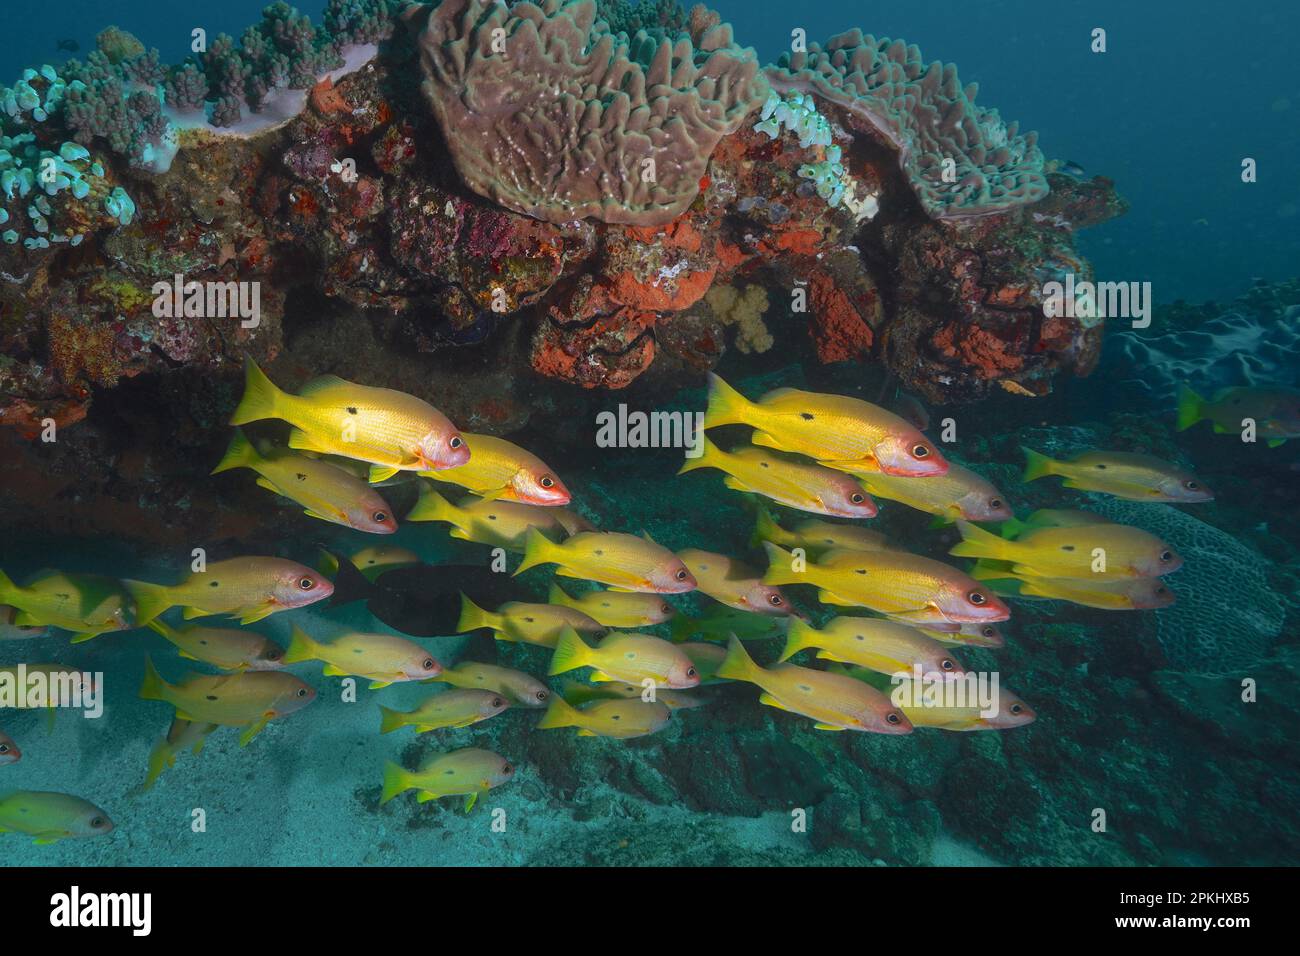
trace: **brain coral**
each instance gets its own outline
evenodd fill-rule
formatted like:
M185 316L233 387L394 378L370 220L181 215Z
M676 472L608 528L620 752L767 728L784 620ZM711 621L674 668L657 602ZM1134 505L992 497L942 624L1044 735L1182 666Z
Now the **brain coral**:
M1183 670L1218 673L1231 672L1250 665L1265 657L1281 630L1287 610L1283 601L1268 585L1269 561L1225 532L1169 505L1132 502L1098 496L1088 507L1113 520L1147 530L1173 547L1184 559L1184 566L1168 579L1178 603L1155 612L1158 639L1172 665Z
M1036 133L1019 134L1017 123L1004 124L997 111L974 105L977 85L961 87L955 66L936 61L926 66L917 47L899 40L877 39L856 29L831 38L824 49L810 42L807 52L786 53L766 73L771 86L781 92L806 91L824 97L864 120L899 151L899 163L926 211L935 218L946 219L987 215L1041 199L1049 193ZM946 159L952 159L950 182L944 179Z
M510 8L484 0L445 0L430 12L419 42L425 78L423 89L440 124L459 174L470 189L518 212L556 223L590 217L613 223L659 225L680 215L696 195L710 155L720 138L735 131L768 94L752 50L735 47L729 25L712 26L696 35L640 30L633 36L612 32L596 16L595 0L543 0L541 5L525 2Z

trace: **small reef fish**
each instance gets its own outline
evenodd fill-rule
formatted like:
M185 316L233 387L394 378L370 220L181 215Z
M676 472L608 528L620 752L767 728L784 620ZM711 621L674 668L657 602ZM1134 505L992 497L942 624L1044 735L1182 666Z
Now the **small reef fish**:
M82 838L106 835L114 829L114 823L103 810L86 800L67 794L53 792L12 790L0 792L0 833L14 832L31 836L38 845L52 844L67 838Z
M241 557L210 563L203 572L191 572L180 584L168 586L136 581L123 581L135 598L140 624L147 624L172 607L181 606L186 620L215 615L226 615L239 619L241 624L252 624L276 612L303 607L330 597L334 590L333 584L318 572L290 560L271 557Z
M466 796L464 809L467 814L475 805L479 795L508 782L515 774L515 768L500 755L479 748L467 748L439 755L425 761L417 771L408 771L390 761L385 767L381 805L408 790L417 790L417 802L423 803L449 796Z
M655 686L648 688L644 685L621 682L606 682L591 684L572 681L564 684L562 694L566 702L580 708L594 701L617 699L646 699L650 694L652 699L664 705L671 711L694 708L704 706L707 702L704 698L693 695L691 691L678 691ZM725 652L723 648L718 647L719 651Z
M649 539L618 532L582 532L558 544L551 541L534 528L528 532L523 560L515 572L516 576L533 567L546 564L558 564L557 574L598 582L620 590L647 593L682 593L695 590L697 582L682 560L670 551Z
M573 727L579 728L577 736L595 736L622 739L631 739L655 733L667 724L671 716L671 710L665 703L658 701L651 702L638 698L601 700L578 709L556 696L535 728L540 730Z
M380 705L381 719L380 733L386 734L408 726L414 728L417 735L445 728L462 728L498 715L510 707L510 701L504 694L482 689L453 689L431 696L411 711L400 711Z
M137 626L137 604L121 581L97 575L71 574L55 571L42 571L20 586L0 570L0 604L15 608L12 624L19 627L51 626L74 633L73 644L88 641L104 633L129 630Z
M1014 596L1061 600L1102 610L1149 610L1172 606L1176 601L1175 593L1159 578L1139 577L1092 581L1081 579L1063 579L1020 577L1010 572L977 568L973 572L978 579L994 582L1005 578L1015 583L1009 593Z
M877 514L876 506L859 482L850 476L815 463L798 460L757 447L743 447L731 452L722 451L707 438L702 438L702 454L682 464L678 475L701 468L712 468L725 472L724 485L735 490L757 494L801 511L833 517L870 518Z
M997 712L990 716L983 716L979 705L956 706L927 699L927 693L932 693L931 685L917 686L915 681L904 677L890 693L902 704L901 709L914 726L935 728L952 731L1006 730L1026 725L1036 720L1036 713L1018 696L999 686L997 699L991 708Z
M947 471L947 462L931 442L917 428L894 413L861 400L849 397L783 388L768 393L756 402L751 402L716 375L710 373L708 407L703 424L705 429L728 424L745 424L756 430L752 443L799 454L818 460L861 465L887 474L920 476L941 475Z
M848 677L784 663L768 668L759 667L745 650L741 642L733 637L729 643L726 657L718 673L719 677L756 684L761 690L760 703L813 719L817 729L831 731L850 730L891 734L911 733L912 724L901 710L892 705L885 695L861 682Z
M766 540L788 549L800 547L813 557L828 550L837 549L868 551L887 550L887 540L884 533L856 526L836 524L819 519L806 519L794 525L788 530L780 526L766 508L759 506L755 530L751 538L751 544L756 547Z
M605 627L625 629L652 626L673 619L677 612L674 607L655 595L634 592L612 591L599 589L586 592L576 597L566 593L558 584L552 583L547 599L551 605L562 605L582 612Z
M571 502L571 495L554 471L535 455L507 440L493 436L461 433L469 448L470 458L467 463L433 473L425 472L423 477L454 483L487 501L498 498L538 506L562 506Z
M967 522L958 522L963 540L950 550L949 554L1008 562L1017 576L1041 578L1077 578L1097 581L1127 577L1159 577L1179 570L1183 559L1160 539L1140 529L1115 524L1085 525L1070 527L1046 527L1030 531L1013 540L1006 540Z
M944 677L963 675L966 671L945 646L908 626L878 619L841 616L832 619L819 630L800 620L791 621L786 645L779 660L783 662L805 649L817 649L817 658L856 665L884 674L903 672L912 673L919 667L922 674Z
M48 636L49 628L45 626L22 626L14 623L20 612L11 606L0 605L0 641L26 640Z
M575 630L567 629L559 637L548 674L553 676L583 667L591 667L595 672L593 679L599 681L620 681L631 683L653 680L655 684L677 689L693 687L700 683L699 671L689 656L677 645L653 636L633 633L613 633L594 648L583 642Z
M458 505L451 502L427 484L422 483L418 501L405 520L412 522L443 522L451 525L450 536L460 539L516 551L524 551L528 532L535 528L554 541L565 537L563 525L557 516L550 513L551 509L505 500L488 500L467 495Z
M551 695L549 688L541 681L529 674L501 666L476 662L461 662L455 666L444 670L434 681L448 684L458 688L484 690L506 696L514 703L521 706L534 708L545 707Z
M470 451L461 434L445 415L423 400L395 390L359 385L331 375L312 380L297 396L282 391L249 359L245 366L246 381L244 395L231 420L233 426L266 419L281 419L294 426L288 445L295 450L337 455L371 463L370 480L380 482L400 472L448 469L470 461Z
M560 523L564 529L566 535L570 536L581 532L597 530L596 526L584 517L566 508L557 507L549 509L554 516Z
M375 490L346 470L321 459L310 458L285 451L260 454L241 432L237 430L228 450L212 474L246 468L257 473L259 486L303 506L307 516L373 534L391 534L398 530L390 506Z
M22 758L22 751L12 737L0 730L0 766L16 763Z
M969 469L951 462L945 475L924 478L900 477L862 471L855 466L828 465L833 468L841 468L856 477L868 491L876 496L904 504L914 509L934 515L946 522L962 519L980 522L998 522L1012 518L1013 514L1004 497L993 484Z
M173 707L177 717L195 722L245 728L239 743L245 747L271 720L287 716L305 707L315 699L316 692L293 674L275 671L251 671L233 675L209 676L191 676L176 685L163 680L146 655L144 678L139 695L142 699L163 701Z
M1026 455L1025 482L1033 481L1048 475L1057 475L1065 478L1064 487L1107 494L1129 500L1158 502L1193 503L1213 500L1214 495L1198 477L1163 460L1147 455L1108 451L1083 453L1067 461L1057 461L1028 448L1021 448Z
M779 588L761 583L762 573L738 560L725 555L696 549L686 549L677 553L695 578L700 592L727 606L738 610L775 615L790 615L793 610L788 600Z
M495 632L498 639L532 644L553 649L560 634L568 626L578 632L596 637L604 636L608 629L584 613L570 607L520 602L509 602L500 606L496 612L489 612L462 594L462 613L456 629L458 633L464 633L480 628L487 628Z
M1007 621L1010 610L990 590L954 567L920 556L902 552L828 551L813 562L797 563L793 554L767 542L770 564L764 581L775 584L810 584L819 588L819 599L824 603L868 608L903 622L955 630L954 624Z
M1009 539L1015 539L1029 530L1047 527L1077 527L1092 525L1111 524L1109 520L1100 515L1086 511L1066 509L1039 509L1023 520L1011 518L1003 522L999 529L1002 536Z
M681 642L695 636L724 641L733 633L744 640L750 640L784 636L789 622L796 615L782 616L761 614L739 610L722 605L713 605L697 616L681 614L674 618L670 626L670 636L674 642Z
M150 790L162 774L168 769L174 767L177 756L183 750L189 750L196 756L201 753L211 733L217 729L218 725L213 723L195 722L176 716L163 737L158 740L150 754L146 779L139 788L142 792Z
M328 642L317 642L299 626L293 625L289 646L284 655L284 664L291 664L306 661L321 661L324 676L356 676L370 679L370 690L382 689L395 683L432 679L442 673L442 667L423 647L403 637L373 633L348 632Z
M717 676L717 671L726 657L726 649L719 644L706 642L685 642L678 645L681 650L687 654L695 665L700 678L701 685L722 682Z
M1300 391L1284 388L1233 387L1220 390L1208 401L1184 385L1179 392L1177 414L1177 431L1183 431L1204 420L1210 421L1216 433L1243 433L1246 418L1255 422L1256 435L1274 448L1287 440L1300 437Z
M963 646L982 647L994 649L1006 646L1005 637L995 623L962 623L957 631L943 631L931 629L921 626L915 626L922 634L947 646Z
M196 626L183 629L174 629L156 618L147 626L178 648L181 657L207 663L226 671L261 670L275 670L284 667L284 650L277 644L254 632L235 629L221 629Z
M410 549L390 546L373 546L361 550L352 555L350 560L363 576L372 581L384 572L404 568L417 566L422 563L418 554ZM320 569L328 575L332 576L338 572L338 560L326 552L328 559Z

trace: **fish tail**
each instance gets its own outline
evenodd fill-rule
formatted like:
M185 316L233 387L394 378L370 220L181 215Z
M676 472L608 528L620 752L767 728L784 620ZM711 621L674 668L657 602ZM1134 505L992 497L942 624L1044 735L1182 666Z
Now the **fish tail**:
M378 587L362 573L351 560L333 552L327 552L338 570L333 578L334 592L328 604L331 608L362 600L369 601L379 593Z
M768 555L769 565L762 579L762 584L775 585L809 583L806 570L802 572L794 570L795 554L769 541L764 541L764 548Z
M958 521L957 526L962 536L962 541L958 543L949 551L949 555L1004 560L1015 545L966 521Z
M464 633L481 628L497 630L502 621L500 615L489 611L479 606L462 591L461 596L461 613L456 628L456 633Z
M381 734L386 734L394 731L400 728L406 724L406 714L381 705L378 706L381 713L381 725L380 730Z
M241 431L237 429L225 454L211 474L215 475L226 471L244 468L254 468L262 459L252 444Z
M581 639L573 628L566 626L559 636L548 673L552 676L586 666L590 657L590 649Z
M288 396L272 382L250 357L245 359L245 391L230 421L231 425L241 425L254 421L281 417L280 412Z
M291 639L283 659L284 664L296 663L316 659L317 644L302 628L295 624L291 630Z
M548 603L553 605L576 608L577 606L575 599L564 591L557 582L553 582L549 589L547 599Z
M541 719L536 725L536 729L551 729L576 726L581 726L581 713L559 696L552 696L551 700Z
M151 658L146 654L145 663L145 673L139 693L140 698L146 700L153 700L166 701L165 693L169 685L163 680L153 664Z
M173 644L177 644L178 632L162 621L155 619L149 621L146 626L157 633L169 642Z
M0 603L6 603L7 599L15 595L19 591L18 587L4 571L0 569Z
M384 769L383 788L380 804L384 804L411 787L410 774L396 763L387 762Z
M522 561L514 573L515 577L532 567L553 562L551 553L555 548L554 543L539 531L537 527L533 526L527 531L525 549Z
M750 656L739 639L733 633L729 640L727 654L715 673L717 677L730 680L750 681L759 669Z
M787 640L782 653L778 660L782 662L786 661L802 650L812 646L812 640L817 637L818 631L810 625L796 617L792 617L787 630Z
M169 587L140 581L124 580L123 584L134 599L136 607L136 622L139 627L147 625L174 605Z
M1177 398L1177 416L1176 431L1184 431L1203 419L1203 413L1204 399L1188 386L1184 384L1180 386Z
M696 457L686 459L677 473L678 475L701 468L714 468L719 467L719 462L726 457L726 453L720 449L705 436L700 435L700 454Z
M449 520L455 509L449 501L435 489L431 479L419 483L418 501L407 515L406 521L440 521Z
M776 522L770 510L764 504L759 504L756 509L755 527L750 540L751 547L757 547L766 540L777 544L783 535L783 530Z
M703 424L704 429L729 424L746 424L746 415L754 405L715 373L708 373L708 401Z
M1022 446L1022 450L1026 457L1026 464L1023 476L1023 482L1029 482L1048 475L1054 474L1057 462L1047 456L1026 447Z
M148 762L148 770L146 778L140 786L140 791L149 791L165 770L174 765L175 761L175 752L165 737L156 743L150 754Z
M316 564L316 569L328 577L332 578L338 573L339 567L339 563L338 558L328 551L323 548L320 551L320 556Z
M1001 523L999 530L1000 535L1005 539L1010 540L1016 539L1026 531L1029 527L1027 523L1013 517Z

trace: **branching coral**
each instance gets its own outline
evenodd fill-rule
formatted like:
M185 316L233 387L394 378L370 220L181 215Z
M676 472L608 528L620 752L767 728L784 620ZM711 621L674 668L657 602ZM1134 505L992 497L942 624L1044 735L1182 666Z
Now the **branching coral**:
M541 6L525 2L510 9L482 0L445 0L430 12L419 42L426 79L423 88L442 129L458 171L468 187L515 211L554 222L593 217L606 222L656 226L677 217L697 195L709 157L720 138L735 131L767 93L752 51L734 46L729 25L717 25L696 36L642 30L630 38L597 21L595 0L544 0Z
M900 165L928 214L941 219L986 215L1043 198L1049 190L1035 133L1019 134L1017 123L1004 124L997 111L975 105L976 85L961 87L955 66L937 61L925 66L917 46L873 37L856 29L831 38L824 49L812 42L807 51L783 55L766 73L772 86L781 93L810 92L838 105L863 121L898 150Z

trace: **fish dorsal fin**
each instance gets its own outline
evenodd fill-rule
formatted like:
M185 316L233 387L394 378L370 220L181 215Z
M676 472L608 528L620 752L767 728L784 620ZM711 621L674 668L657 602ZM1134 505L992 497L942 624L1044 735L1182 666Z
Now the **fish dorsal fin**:
M324 375L311 380L300 390L299 395L303 397L318 394L322 391L340 386L347 386L352 384L335 375Z

